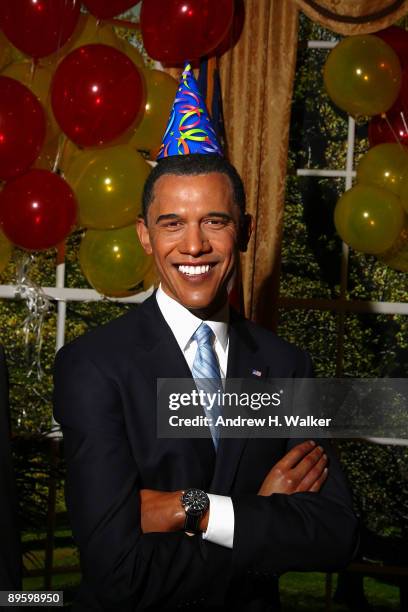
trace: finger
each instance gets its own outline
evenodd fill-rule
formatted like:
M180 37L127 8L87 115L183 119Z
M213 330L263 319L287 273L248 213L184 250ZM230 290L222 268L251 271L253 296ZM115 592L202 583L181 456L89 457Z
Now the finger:
M316 446L315 442L311 440L300 443L287 452L284 456L274 467L278 467L282 470L292 469L302 458L313 450Z
M299 483L305 478L308 473L312 470L324 454L324 450L320 445L312 451L307 454L303 458L292 470L291 476L293 480Z
M296 492L308 491L317 480L322 476L323 472L326 467L327 463L327 457L324 453L314 465L307 472L296 488Z
M311 492L318 492L324 483L327 478L328 474L328 468L326 467L323 472L321 477L315 482L309 490Z

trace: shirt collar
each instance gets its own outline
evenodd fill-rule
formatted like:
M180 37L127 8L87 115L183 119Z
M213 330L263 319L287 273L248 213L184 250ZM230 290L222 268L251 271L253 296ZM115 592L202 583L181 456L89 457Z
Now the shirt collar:
M160 285L156 293L156 300L165 320L172 330L175 337L182 351L184 351L190 342L192 336L201 324L203 320L196 316L181 304L166 294ZM205 321L213 331L217 339L224 351L227 351L228 341L229 307L227 301L224 306L208 320Z

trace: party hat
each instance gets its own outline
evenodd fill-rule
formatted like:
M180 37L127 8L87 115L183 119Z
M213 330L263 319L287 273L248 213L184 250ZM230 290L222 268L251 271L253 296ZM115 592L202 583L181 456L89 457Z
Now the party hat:
M169 119L168 125L156 160L170 156L194 154L217 154L222 156L223 154L205 104L192 70L191 64L187 63L182 74L180 83Z

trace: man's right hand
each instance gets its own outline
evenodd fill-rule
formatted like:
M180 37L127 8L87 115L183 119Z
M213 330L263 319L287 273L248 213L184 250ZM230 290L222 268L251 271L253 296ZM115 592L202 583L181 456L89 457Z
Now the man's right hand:
M274 465L265 478L257 494L265 497L277 493L290 494L300 492L318 492L328 475L327 458L323 448L315 445L314 441L307 441L299 444L294 447L278 462Z

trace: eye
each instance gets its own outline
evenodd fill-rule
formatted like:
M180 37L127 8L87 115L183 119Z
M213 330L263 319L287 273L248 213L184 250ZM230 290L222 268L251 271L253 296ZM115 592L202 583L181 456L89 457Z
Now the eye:
M171 230L177 229L182 226L182 222L181 221L176 219L176 220L167 221L160 226Z
M226 219L222 218L210 218L206 220L205 221L206 225L209 225L216 228L217 227L222 227L226 225L227 225L228 221Z

